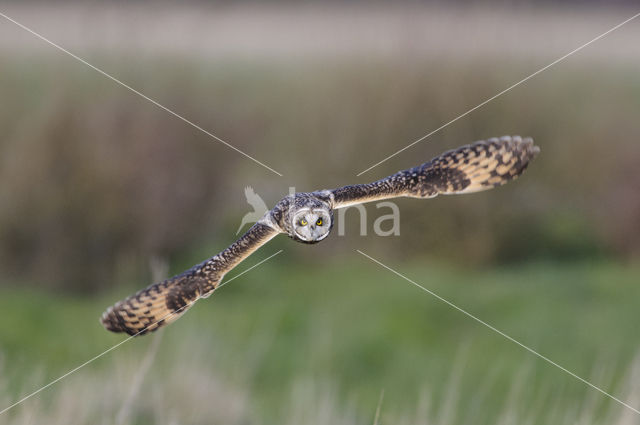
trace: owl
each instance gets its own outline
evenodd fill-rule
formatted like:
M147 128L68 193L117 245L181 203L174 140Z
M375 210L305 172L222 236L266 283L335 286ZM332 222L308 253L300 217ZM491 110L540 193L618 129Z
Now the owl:
M101 317L101 322L109 331L126 333L133 336L140 335L156 330L176 320L197 300L209 296L216 288L227 273L263 245L279 234L285 234L295 241L307 244L316 244L328 237L333 226L333 210L357 204L399 197L432 198L440 194L460 194L477 192L500 186L519 176L540 151L530 138L523 139L518 136L505 136L476 142L444 153L419 166L398 172L392 175L368 184L349 185L335 189L293 194L283 198L242 236L223 251L186 271L169 279L149 286L108 308Z

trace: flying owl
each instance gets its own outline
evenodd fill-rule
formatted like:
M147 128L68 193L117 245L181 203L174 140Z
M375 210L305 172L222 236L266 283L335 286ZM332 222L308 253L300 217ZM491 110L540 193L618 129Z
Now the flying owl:
M284 233L297 242L312 244L322 241L329 235L333 225L333 210L357 204L399 197L431 198L441 194L458 194L478 192L500 186L519 176L539 152L532 139L515 136L504 136L474 143L446 152L419 166L401 171L373 183L345 186L337 189L293 194L282 199L233 244L209 259L174 277L150 286L108 308L101 317L101 322L109 331L126 333L133 336L153 331L176 320L197 300L209 296L219 284L225 274L278 234Z

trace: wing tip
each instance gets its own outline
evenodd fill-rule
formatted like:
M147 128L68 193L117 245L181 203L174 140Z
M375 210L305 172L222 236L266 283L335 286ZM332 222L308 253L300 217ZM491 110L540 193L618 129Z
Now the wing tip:
M128 326L126 322L118 312L118 308L121 306L122 302L118 302L104 311L99 320L105 329L111 332L118 333L125 333L133 337L146 334L148 332L152 332L158 329L163 324L163 320L155 324L149 325L141 329Z
M516 147L524 153L524 156L527 162L532 161L540 152L540 147L534 144L534 141L532 137L528 137L522 138L519 136L513 136L513 140L516 144Z
M114 310L114 306L111 306L104 311L99 320L103 327L109 331L118 333L126 331L119 325L116 312Z
M130 335L134 335L133 330L125 326L124 327L124 322L117 313L116 308L118 305L118 303L112 306L111 306L104 311L100 318L100 322L106 330L116 333L126 333Z
M492 156L496 155L500 159L496 162L488 169L486 164L482 167L471 168L466 171L470 174L470 184L463 190L455 193L472 193L486 190L501 186L519 177L540 152L540 148L534 144L533 138L529 137L522 137L518 135L507 135L500 137L495 137L473 143L469 147L472 151L483 150L488 150L488 155ZM508 159L503 163L504 154Z
M495 137L476 142L478 144L498 144L511 146L515 151L523 153L524 158L528 162L534 159L540 152L540 146L535 145L533 137L522 137L519 135L505 135L500 137Z

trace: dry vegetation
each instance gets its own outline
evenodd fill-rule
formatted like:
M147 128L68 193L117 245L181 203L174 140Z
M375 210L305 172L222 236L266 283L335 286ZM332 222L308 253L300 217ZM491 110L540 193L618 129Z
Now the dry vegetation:
M171 425L183 423L236 425L277 423L287 425L363 425L373 423L377 405L371 404L369 412L356 408L359 400L352 396L345 400L337 382L301 376L279 391L284 397L280 406L269 412L274 419L268 420L248 401L252 395L250 376L230 378L215 372L216 353L200 350L199 338L191 335L178 347L169 347L161 342L148 344L146 350L136 350L141 356L120 353L103 362L100 367L84 370L46 394L39 395L3 415L2 423L7 425L48 424L54 425L97 424L144 424ZM563 400L565 389L542 384L534 390L530 384L536 380L531 362L524 362L520 369L513 371L511 382L507 382L508 394L497 399L493 393L497 384L490 370L480 377L473 398L462 404L459 392L464 373L464 358L458 357L451 367L453 371L444 389L425 386L417 396L416 407L409 409L382 402L378 424L417 425L484 424L483 406L490 403L497 412L489 424L537 424L541 423L590 425L594 424L629 425L640 423L637 413L616 403L605 403L602 395L594 391L586 391L582 400L568 404ZM617 387L615 393L632 406L639 406L640 394L637 382L640 378L640 365L637 360ZM166 368L154 363L157 348L170 351L175 363ZM35 372L25 383L33 387L44 383ZM0 401L7 406L13 398L0 386ZM444 391L445 395L434 404L432 393ZM602 370L590 378L603 379Z
M466 258L479 264L538 258L581 258L617 254L625 258L634 257L640 248L637 164L639 131L636 120L640 90L635 73L594 62L585 67L570 63L511 93L358 179L355 174L493 93L527 71L526 66L497 71L490 64L474 63L464 66L416 62L409 67L383 63L334 64L320 72L315 64L283 65L235 62L219 65L157 60L140 64L128 71L121 62L109 62L108 69L169 105L285 174L282 179L147 103L64 58L13 62L0 76L0 88L11 102L3 103L0 178L0 264L14 279L38 281L42 284L88 290L104 283L139 277L149 255L175 256L199 245L211 251L225 247L246 207L242 188L250 184L271 204L288 191L290 185L304 191L373 179L427 160L439 152L487 136L516 133L534 136L543 152L521 182L481 195L439 199L435 202L402 201L402 237L385 239L390 252L449 259ZM335 250L352 248L346 241ZM371 205L370 216L380 213Z
M403 237L385 240L390 252L456 260L462 257L481 264L537 258L580 258L609 255L633 258L640 252L640 183L636 171L640 130L636 123L640 85L629 53L635 28L621 30L359 178L355 174L534 71L623 15L623 11L606 13L541 10L527 15L503 9L498 16L485 10L427 9L348 9L345 16L359 17L354 28L333 9L301 8L284 12L262 8L172 9L149 22L143 9L100 6L54 8L47 15L39 7L12 5L9 11L99 66L285 174L280 178L55 50L16 27L2 26L3 40L21 41L4 46L0 112L0 267L12 280L37 281L41 285L89 290L108 282L138 279L149 255L175 256L197 246L214 250L225 246L245 207L242 188L250 184L271 204L293 187L309 190L374 179L425 161L443 150L486 137L517 133L533 136L544 151L522 182L487 194L432 203L401 201ZM390 40L387 53L362 47L377 44L368 34L372 25ZM313 43L325 34L340 38L325 46L342 46L345 52L313 50ZM156 34L158 28L172 28L173 45ZM77 21L90 22L80 37L72 29ZM198 46L196 39L211 50L188 50L183 45ZM476 54L465 54L462 47L471 45ZM502 28L509 37L486 28ZM280 56L269 50L279 46L283 50ZM543 33L529 30L544 25ZM293 22L308 22L304 29Z

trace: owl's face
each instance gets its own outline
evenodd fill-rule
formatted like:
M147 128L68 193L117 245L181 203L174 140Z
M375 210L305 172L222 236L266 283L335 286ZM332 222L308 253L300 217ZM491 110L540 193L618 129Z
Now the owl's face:
M315 243L320 241L328 236L332 227L332 214L328 208L302 208L294 214L293 223L293 227L294 235L291 236L296 240L307 243Z

